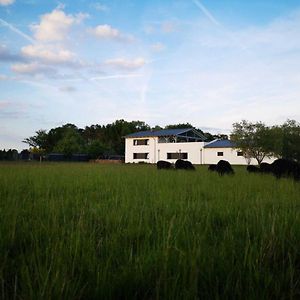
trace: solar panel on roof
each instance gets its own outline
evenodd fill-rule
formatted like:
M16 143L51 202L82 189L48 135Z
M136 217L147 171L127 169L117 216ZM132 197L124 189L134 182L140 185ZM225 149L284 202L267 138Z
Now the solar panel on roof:
M232 141L228 140L218 140L214 141L204 146L204 148L233 148L237 145Z
M192 128L186 128L182 129L167 129L155 131L144 131L138 132L124 136L127 138L132 137L150 137L167 136L176 135L192 130Z

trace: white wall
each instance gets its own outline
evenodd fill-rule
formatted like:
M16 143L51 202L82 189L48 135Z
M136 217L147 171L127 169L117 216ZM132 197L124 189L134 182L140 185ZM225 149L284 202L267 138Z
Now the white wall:
M231 163L229 164L238 165L247 165L247 163L246 159L242 156L237 156L238 149L230 148L205 148L203 157L204 164L217 164L219 160L226 160ZM271 163L277 158L265 158L263 162ZM252 165L256 165L258 164L256 159L252 158L250 164ZM217 152L223 152L223 156L217 156Z
M125 143L125 163L135 163L142 162L151 163L155 163L157 162L155 156L155 150L157 142L157 138L149 137L151 138L140 138L141 140L145 139L149 139L149 144L147 145L133 145L133 141L139 138L126 138ZM133 153L149 153L148 159L133 159Z
M242 156L237 156L237 149L231 148L203 148L205 143L203 142L175 143L158 143L158 137L149 137L149 145L133 145L133 141L138 138L126 138L125 143L125 162L128 163L138 163L138 162L155 163L160 160L168 161L172 163L176 163L176 159L167 159L167 153L182 153L187 152L188 156L187 160L188 160L194 164L217 164L221 160L226 160L230 162L230 164L237 165L247 165L246 159ZM133 159L133 153L149 153L148 159ZM266 158L262 161L266 162L271 163L277 158ZM252 158L250 163L253 165L257 165L257 161ZM217 152L223 152L223 156L217 156ZM144 137L139 139L145 139Z
M203 160L204 164L216 164L221 160L226 160L231 163L229 164L238 165L247 165L247 163L246 159L242 156L237 156L237 149L229 148L204 148L203 156ZM223 152L223 156L217 156L218 151L219 152Z
M201 154L204 144L204 142L188 142L186 143L161 143L157 144L157 161L160 160L165 160L175 164L176 160L177 159L167 159L167 153L188 153L188 158L186 159L194 164L201 164L202 162Z
M176 159L172 160L167 160L167 153L183 153L188 152L188 160L195 164L201 164L201 152L204 146L204 142L177 143L158 143L158 137L149 137L149 145L134 145L133 141L138 138L127 138L125 142L125 163L135 163L142 162L151 163L155 163L160 160L166 160L172 162L170 163L176 162ZM149 153L148 159L133 159L133 153ZM144 137L139 139L145 139Z

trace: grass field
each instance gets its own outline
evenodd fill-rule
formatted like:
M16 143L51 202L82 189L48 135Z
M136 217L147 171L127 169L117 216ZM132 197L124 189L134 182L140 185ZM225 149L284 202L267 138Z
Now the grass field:
M288 179L277 180L269 175L247 174L243 167L236 168L236 175L220 177L214 173L209 173L205 167L198 167L196 172L156 170L153 166L141 165L52 164L0 164L0 297L6 299L300 299L300 184Z

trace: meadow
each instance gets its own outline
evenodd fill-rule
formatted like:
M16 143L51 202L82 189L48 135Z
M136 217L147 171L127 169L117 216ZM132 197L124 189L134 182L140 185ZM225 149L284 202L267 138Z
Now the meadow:
M288 179L277 180L270 175L256 174L247 174L245 167L235 167L236 175L221 177L201 166L195 172L158 170L152 165L106 165L83 163L1 163L0 171L0 298L5 299L300 299L300 184Z

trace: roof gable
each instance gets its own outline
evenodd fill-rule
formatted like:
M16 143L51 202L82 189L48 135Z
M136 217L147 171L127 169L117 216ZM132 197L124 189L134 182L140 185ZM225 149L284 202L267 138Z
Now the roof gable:
M236 145L233 141L227 140L215 140L205 145L204 148L235 148L236 146Z
M169 129L157 130L143 131L130 134L125 136L125 138L134 138L151 137L174 136L187 137L191 137L188 133L192 133L194 138L205 141L206 137L205 136L193 128L182 128L180 129Z

